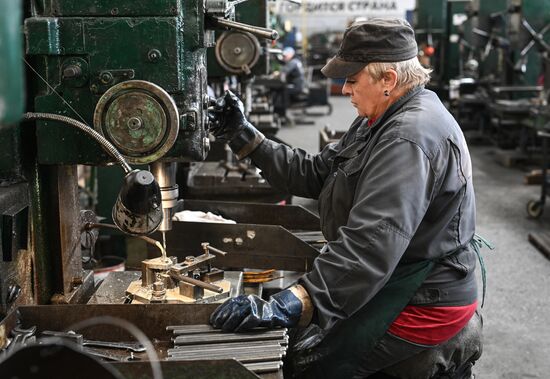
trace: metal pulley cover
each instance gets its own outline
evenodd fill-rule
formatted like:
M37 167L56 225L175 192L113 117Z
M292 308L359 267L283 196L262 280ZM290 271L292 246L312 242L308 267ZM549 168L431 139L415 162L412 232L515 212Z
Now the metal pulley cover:
M166 154L174 144L178 135L179 123L178 109L172 97L163 89L157 85L147 81L137 80L130 80L115 85L107 90L99 100L96 106L94 114L94 128L116 146L119 151L124 155L130 163L139 164L146 164L157 160Z
M249 74L251 69L257 62L259 58L261 49L260 43L256 37L250 33L238 31L225 31L219 38L216 44L215 53L218 63L228 72L236 74Z

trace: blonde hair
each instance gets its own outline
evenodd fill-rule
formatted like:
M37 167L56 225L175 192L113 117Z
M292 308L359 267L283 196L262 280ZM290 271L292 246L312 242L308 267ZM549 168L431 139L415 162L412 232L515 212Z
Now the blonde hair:
M414 87L420 85L424 85L429 82L432 70L424 68L420 63L417 57L405 61L397 62L377 62L369 63L365 68L372 78L377 81L381 80L388 69L394 69L397 74L397 80L396 87L400 88L407 87Z

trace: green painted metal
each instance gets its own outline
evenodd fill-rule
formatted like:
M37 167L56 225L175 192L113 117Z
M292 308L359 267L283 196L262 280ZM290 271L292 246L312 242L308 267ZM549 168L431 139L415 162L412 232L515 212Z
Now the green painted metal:
M45 17L41 18L37 18L27 19L25 22L26 33L27 39L26 43L27 49L27 54L34 55L60 55L62 51L61 49L60 36L60 29L59 20L56 18L50 18Z
M109 1L89 0L76 2L68 0L44 0L43 9L39 9L38 15L25 20L25 34L28 42L27 51L34 69L63 97L64 101L36 76L32 77L34 85L31 95L34 99L34 111L62 114L81 120L91 126L95 106L100 96L108 89L119 82L131 79L145 80L160 86L174 98L180 114L180 130L177 141L165 157L178 160L203 160L206 154L205 140L207 123L205 105L206 83L204 24L204 9L202 1L170 0L150 2L142 1ZM108 163L112 160L86 135L58 123L39 121L37 130L39 162L45 164L90 164L95 165ZM64 71L71 70L76 63L80 66L79 76L66 75Z
M102 16L166 16L177 15L180 9L181 1L177 0L133 1L128 1L124 2L108 0L81 0L77 1L57 0L45 0L44 2L47 9L51 10L52 15L75 16L91 16L95 17Z
M19 27L20 20L22 16L22 6L20 0L0 1L0 49L3 53L0 56L0 129L5 128L9 124L16 123L20 118L23 111L24 98L23 87L22 48L23 45Z

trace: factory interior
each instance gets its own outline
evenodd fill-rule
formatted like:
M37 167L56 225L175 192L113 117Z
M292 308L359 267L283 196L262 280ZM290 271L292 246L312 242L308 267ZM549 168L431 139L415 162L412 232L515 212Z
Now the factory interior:
M0 379L68 378L145 379L249 378L498 379L550 378L550 204L546 204L550 189L550 0L0 0L0 232ZM348 164L358 155L345 155L347 130L361 120L358 130L380 127L386 118L361 114L351 89L358 77L326 77L326 67L341 54L354 29L378 19L405 19L414 31L418 64L431 71L423 93L432 94L463 142L458 160L471 159L471 177L460 191L470 191L474 234L460 247L476 258L471 274L477 298L468 317L454 333L437 343L403 342L422 349L418 356L455 342L450 367L406 355L363 375L357 370L380 345L365 345L361 338L384 339L406 309L422 307L411 301L418 285L375 338L356 321L361 317L376 319L372 308L394 308L393 298L381 296L393 285L394 272L405 266L420 238L441 238L436 232L414 239L398 226L387 224L409 242L376 291L354 309L350 304L363 294L338 295L346 291L364 291L363 274L344 270L394 255L395 242L376 226L381 205L368 203L368 198L384 203L388 214L402 201L392 188L397 183L414 196L416 163L398 158L392 170L378 175ZM350 181L374 175L387 197L355 198L360 189L348 188L343 200L325 199L312 182L328 183L339 173ZM221 304L236 313L244 303L262 319L249 330L219 326ZM476 317L480 320L476 357L465 356L470 340L457 339ZM255 135L242 150L226 133L236 124ZM331 159L333 170L313 179L305 176L340 147L343 151ZM325 297L334 296L332 312L340 317L333 328L324 325ZM334 256L347 248L360 250L361 258L346 254L347 263ZM429 375L420 374L416 369L424 364L435 367ZM360 229L374 232L343 243L347 235L359 235ZM402 375L396 367L405 362L415 368ZM418 232L422 231L431 216L424 210ZM280 181L308 184L294 190ZM331 282L321 269L341 275ZM301 305L296 316L287 297ZM352 217L365 214L364 228ZM308 323L303 324L308 307L314 307ZM459 218L467 218L465 205L460 204ZM362 192L381 192L368 186ZM448 195L444 208L454 202Z

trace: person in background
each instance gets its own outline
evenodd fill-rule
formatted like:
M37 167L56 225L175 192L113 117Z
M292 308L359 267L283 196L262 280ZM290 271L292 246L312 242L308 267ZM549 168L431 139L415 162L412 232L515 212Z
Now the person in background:
M283 60L285 64L281 70L281 79L286 82L286 92L290 101L296 101L299 95L303 94L305 91L305 71L301 60L296 55L294 48L290 47L285 47L283 50Z
M306 369L310 377L347 378L470 378L473 364L481 355L481 318L477 310L475 202L470 155L461 129L435 94L423 87L430 79L430 70L422 67L417 58L418 50L413 30L405 20L373 18L353 25L346 30L338 54L321 70L328 78L347 78L342 93L348 96L358 115L339 142L327 145L319 154L310 154L267 139L246 120L240 100L230 92L218 100L213 134L227 142L239 159L249 157L272 186L298 196L318 199L322 231L328 242L307 273L293 286L265 300L255 295L243 295L226 301L210 317L213 326L228 331L246 331L257 326L303 328L319 331L304 350L312 353L301 362L315 362Z
M292 123L291 119L287 111L290 106L294 103L304 101L304 97L307 95L305 83L305 71L302 62L296 54L294 48L290 47L285 47L282 52L282 59L284 63L280 71L275 73L275 77L277 77L282 85L277 88L273 88L273 100L274 112L279 115L283 123Z

